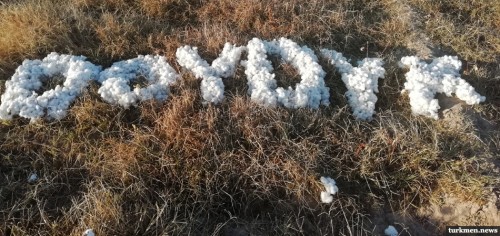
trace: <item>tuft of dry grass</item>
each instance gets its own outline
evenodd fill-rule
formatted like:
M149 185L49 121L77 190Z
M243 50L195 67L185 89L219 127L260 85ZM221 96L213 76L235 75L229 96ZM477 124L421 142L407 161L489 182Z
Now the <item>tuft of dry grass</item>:
M139 54L164 54L172 66L181 73L182 79L172 88L170 98L164 103L149 101L127 109L104 103L97 92L99 84L93 83L72 106L67 117L61 120L32 123L18 118L0 125L0 235L80 235L86 228L93 228L98 235L365 235L381 234L386 224L399 223L380 218L372 212L388 212L427 222L415 213L420 207L436 201L444 194L451 194L465 201L483 203L487 197L487 190L498 186L498 173L488 164L498 160L500 137L498 126L500 122L498 68L493 62L498 59L498 1L473 1L470 7L462 1L441 1L413 0L407 3L386 0L324 1L234 1L74 0L63 3L50 0L8 2L0 6L0 93L4 88L3 83L26 58L41 58L51 51L89 56L89 60L106 67L119 60L135 57ZM199 47L200 54L210 62L217 57L225 42L243 45L254 36L268 39L287 37L315 49L326 47L342 52L353 61L366 57L383 57L387 71L385 80L381 80L377 114L372 123L353 120L344 95L346 89L336 71L322 58L320 63L327 73L325 81L330 88L332 106L314 110L259 107L248 99L245 73L240 66L233 78L225 79L226 99L219 105L202 105L198 80L175 62L175 49L185 44ZM458 54L464 62L464 77L489 99L486 103L450 115L444 113L438 121L412 116L407 96L399 94L404 82L404 71L396 66L401 56L412 54L438 56L444 53ZM271 57L280 86L293 86L299 79L296 69ZM332 204L320 204L319 197L322 187L319 176L330 176L337 180L340 191ZM399 232L414 234L422 226L416 223ZM41 179L28 184L27 176L35 172ZM134 86L142 85L139 77Z
M425 18L425 31L443 46L451 47L454 51L465 59L476 62L480 61L487 62L493 62L499 59L498 56L500 52L500 40L498 36L500 29L500 4L496 1L442 1L438 2L417 0L413 1L412 5L419 10L422 17Z
M61 8L60 5L54 4L50 2L37 2L31 2L11 4L0 6L0 23L2 26L0 30L0 58L3 58L0 62L2 67L12 69L12 63L23 58L36 56L41 51L48 46L56 42L60 37L64 37L66 30L70 27L64 21L59 18L58 12ZM6 74L1 75L6 76Z

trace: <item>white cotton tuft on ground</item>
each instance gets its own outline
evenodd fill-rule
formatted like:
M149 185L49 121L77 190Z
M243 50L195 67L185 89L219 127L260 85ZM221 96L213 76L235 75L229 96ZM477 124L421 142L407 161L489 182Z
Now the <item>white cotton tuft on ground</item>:
M436 119L438 119L438 111L440 107L437 99L434 98L437 93L443 93L449 96L455 95L460 99L464 101L469 105L478 104L484 101L485 97L478 94L472 86L460 77L461 61L455 56L445 56L434 59L429 65L415 56L408 56L402 58L400 62L400 67L409 67L409 71L405 74L406 78L405 87L403 92L409 92L410 103L412 111L415 115L422 115Z
M394 226L390 225L384 230L384 234L388 236L396 236L398 235L398 231L396 230Z
M31 119L32 122L43 117L45 114L48 118L55 119L60 119L66 116L68 108L73 101L87 86L89 82L97 77L101 69L101 67L88 62L85 57L60 54L53 52L42 60L26 60L18 67L10 80L5 83L6 88L5 93L1 96L0 113L0 119L9 120L15 115ZM44 81L49 80L59 74L64 76L65 80L62 86L58 85L54 88L44 92L40 95L35 91L42 87Z
M37 181L38 179L38 175L35 173L31 173L29 177L28 178L28 183L33 183Z
M252 101L264 106L275 106L279 104L289 108L302 108L306 107L313 108L317 108L321 105L329 105L329 88L325 86L324 78L326 74L319 64L317 58L312 50L305 46L301 47L296 43L289 39L283 38L269 42L255 38L247 43L248 56L246 61L242 61L248 81L249 91ZM275 76L272 72L273 68L271 63L267 58L267 54L279 55L285 62L290 63L296 68L301 76L301 82L296 84L296 89L277 87Z
M98 91L102 98L107 102L120 105L126 108L136 104L140 101L144 101L152 99L163 101L167 99L169 91L169 86L176 82L179 76L166 60L164 56L153 56L149 55L143 56L141 55L136 58L117 62L110 67L100 73L98 81L102 84ZM132 80L136 79L140 75L144 76L148 82L147 86L143 88L137 87L132 90L129 85Z
M87 231L86 229L82 235L83 236L95 236L95 234L93 230L94 229L87 229Z
M320 197L322 202L325 203L331 203L333 200L333 195L334 195L338 192L338 188L336 185L336 181L329 177L321 177L320 180L323 185L324 185L325 189L325 191L322 191Z
M229 43L225 43L223 50L220 54L218 58L213 61L211 67L213 68L215 75L224 78L228 78L234 75L235 72L242 53L247 47L241 46L237 47Z
M385 70L382 66L384 62L379 58L366 58L359 62L358 63L358 67L353 67L343 55L333 50L321 49L321 54L330 61L331 64L334 65L341 74L342 81L343 81L347 88L346 95L350 106L353 111L353 115L358 119L363 120L371 120L375 111L375 106L377 99L376 93L378 93L378 78L384 78Z
M235 74L237 63L240 58L241 54L245 49L243 46L237 47L229 43L226 43L219 57L213 61L211 67L207 61L203 60L199 55L196 47L184 46L177 49L176 54L177 60L180 65L193 73L196 78L202 79L201 86L202 97L206 103L212 103L216 104L221 102L224 97L224 86L222 78L229 78Z

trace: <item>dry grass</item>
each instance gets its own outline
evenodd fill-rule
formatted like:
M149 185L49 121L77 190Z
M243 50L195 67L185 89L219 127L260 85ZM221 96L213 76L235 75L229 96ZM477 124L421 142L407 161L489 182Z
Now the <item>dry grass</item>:
M393 1L313 1L306 4L295 0L279 1L75 0L66 2L29 0L4 3L0 8L0 84L9 78L24 58L40 58L52 51L83 55L105 67L116 61L144 54L163 54L178 71L184 71L175 62L175 49L184 44L198 46L202 56L210 61L216 57L225 42L244 44L253 37L268 39L287 37L315 49L326 47L340 51L353 60L381 55L386 63L386 80L381 80L377 116L373 122L354 121L344 97L345 88L338 73L324 61L319 61L328 73L326 83L331 89L331 107L316 110L265 109L251 103L246 93L246 81L242 68L238 69L235 78L225 80L227 98L221 105L202 106L198 80L185 71L181 82L173 87L171 96L166 103L147 102L129 109L112 106L100 100L95 83L75 102L66 118L57 122L44 121L33 124L18 118L0 125L0 235L80 235L86 228L93 228L98 235L367 235L382 233L371 213L378 210L414 215L417 208L436 199L443 193L453 194L469 201L482 202L487 188L499 185L492 170L482 167L499 156L500 134L497 127L485 133L474 119L463 114L450 125L449 119L435 121L411 115L407 96L399 94L404 82L404 72L395 65L401 56L420 52L412 43L426 35L433 46L444 46L439 53L458 55L465 61L464 77L489 99L486 103L475 107L475 112L491 122L500 123L498 69L492 62L499 62L499 1L476 1L470 6L461 1L434 1L414 0L406 5ZM329 175L337 180L340 191L332 204L319 204L319 176ZM280 85L291 86L298 80L297 71L273 59ZM41 177L36 183L27 183L27 176L34 171ZM408 227L402 233L411 234L417 229Z
M2 67L13 67L12 63L22 58L35 56L37 51L45 49L54 43L61 34L64 34L68 27L57 15L60 8L55 4L49 2L37 3L22 3L3 6L0 15L0 23L2 26L0 30L0 54Z
M426 18L425 31L444 46L450 47L457 52L465 59L475 62L480 61L484 61L493 62L499 59L498 56L500 52L500 40L499 36L500 24L500 4L495 1L444 1L436 2L415 0L413 4L424 18Z

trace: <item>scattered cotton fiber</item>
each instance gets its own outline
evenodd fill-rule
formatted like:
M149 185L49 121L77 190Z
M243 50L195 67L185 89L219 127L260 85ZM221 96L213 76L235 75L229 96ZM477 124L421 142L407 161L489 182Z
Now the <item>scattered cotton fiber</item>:
M105 101L113 104L117 104L127 108L132 105L137 105L138 102L153 99L163 101L167 99L169 91L169 86L176 82L179 77L175 70L171 67L163 56L140 55L136 58L117 62L110 67L100 73L98 81L102 84L98 92ZM132 90L129 83L141 75L146 78L148 84L145 88L136 87Z
M438 119L438 111L440 107L437 99L434 98L437 93L443 93L449 96L455 95L460 99L464 101L469 105L478 104L485 101L485 97L478 94L472 86L460 77L459 71L461 68L461 61L455 56L445 56L434 59L430 64L420 61L418 57L412 56L402 57L400 63L400 67L409 67L409 71L405 74L406 80L403 92L408 92L412 111L416 115L422 115L436 119Z
M0 119L6 120L11 119L14 114L34 121L45 116L52 119L60 119L66 116L67 110L73 101L87 86L89 81L95 79L100 72L101 68L87 61L85 57L59 54L53 52L42 60L26 60L16 69L15 73L10 80L5 83L6 88L5 93L1 96L0 113ZM41 94L38 94L37 90L41 89L44 82L53 79L53 77L60 74L66 78L63 85L58 85L53 89L45 91Z
M334 50L322 49L321 53L325 58L329 59L330 63L336 67L341 74L342 81L343 81L347 88L346 96L355 118L362 120L371 120L375 111L375 106L377 99L376 93L378 93L378 78L384 78L385 70L382 66L384 62L379 58L366 58L359 62L358 63L358 67L353 67L342 54L335 51Z
M325 203L331 203L333 200L333 195L334 195L338 192L338 188L336 185L336 181L329 177L321 177L320 180L323 185L324 185L325 189L325 191L322 191L320 197L322 202Z
M396 236L398 235L398 231L396 230L394 226L390 225L384 230L384 234L388 236Z

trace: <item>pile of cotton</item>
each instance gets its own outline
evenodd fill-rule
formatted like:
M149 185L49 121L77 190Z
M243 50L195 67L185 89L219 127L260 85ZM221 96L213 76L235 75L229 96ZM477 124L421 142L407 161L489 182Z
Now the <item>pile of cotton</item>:
M176 54L177 60L180 65L192 72L197 78L201 78L201 90L204 101L207 102L216 104L221 102L224 97L224 85L221 77L225 78L229 78L235 73L237 62L240 58L241 54L246 48L242 46L238 47L234 46L229 43L226 43L219 57L213 61L211 67L207 61L203 60L199 55L196 47L184 46L177 49Z
M60 119L66 116L68 107L72 102L86 87L89 81L95 79L98 75L101 69L100 67L88 62L84 56L60 55L53 52L42 60L26 60L16 69L15 73L10 80L5 83L6 88L5 93L1 96L0 115L0 119L11 119L13 115L18 115L22 117L29 118L32 122L46 115L49 118L56 119ZM58 85L53 89L46 91L40 95L35 91L42 88L43 82L51 79L59 73L66 78L62 86Z
M329 177L321 177L320 180L324 186L326 190L327 191L322 191L320 196L323 203L331 203L333 200L333 195L334 195L338 192L338 188L336 185L336 181Z
M472 86L460 77L459 71L461 68L461 61L455 56L445 56L434 59L430 64L420 61L418 57L412 56L402 57L400 63L400 67L409 67L410 70L405 74L406 78L405 87L402 92L409 92L410 103L413 114L422 115L436 119L438 119L438 111L440 107L437 99L434 99L436 93L445 93L448 97L454 94L460 99L470 105L477 104L484 101L486 98L478 94Z
M169 65L164 56L153 56L149 55L143 56L141 55L136 58L114 63L111 67L101 72L98 80L103 85L99 88L98 92L105 101L114 104L118 104L126 108L132 105L136 105L137 102L152 99L163 101L167 99L169 90L169 86L173 84L179 77L175 70ZM148 82L148 86L143 88L137 87L131 90L129 83L140 75L144 76Z
M375 112L375 104L377 100L375 93L378 93L378 78L384 78L385 70L382 66L384 62L379 58L366 58L359 62L358 63L358 67L353 67L342 54L333 50L321 49L321 53L325 58L329 59L331 64L335 66L341 74L342 81L343 81L347 88L346 96L356 118L362 120L371 120L373 115Z
M266 51L267 53L267 43L257 38L253 38L247 45L247 60L240 63L245 67L245 72L248 82L248 92L251 96L251 100L259 104L266 106L275 106L277 103L277 96L274 90L277 86L276 82L274 79L275 75L271 73L273 68L271 62L267 58Z
M317 108L321 105L329 105L329 88L326 87L324 80L326 74L319 64L317 58L312 50L305 46L301 47L291 40L283 38L269 42L255 38L247 43L248 56L246 61L242 61L248 81L249 91L252 101L265 106L275 106L279 104L289 108L305 108L303 107ZM267 58L267 53L281 56L284 61L293 65L298 71L301 76L301 82L297 84L295 90L290 87L286 89L277 86L275 76L272 72L273 69L272 64Z
M215 75L225 78L228 78L234 75L237 66L241 56L242 52L246 50L246 47L243 46L237 47L229 43L225 43L223 50L220 54L218 58L213 61L211 67L213 68Z

